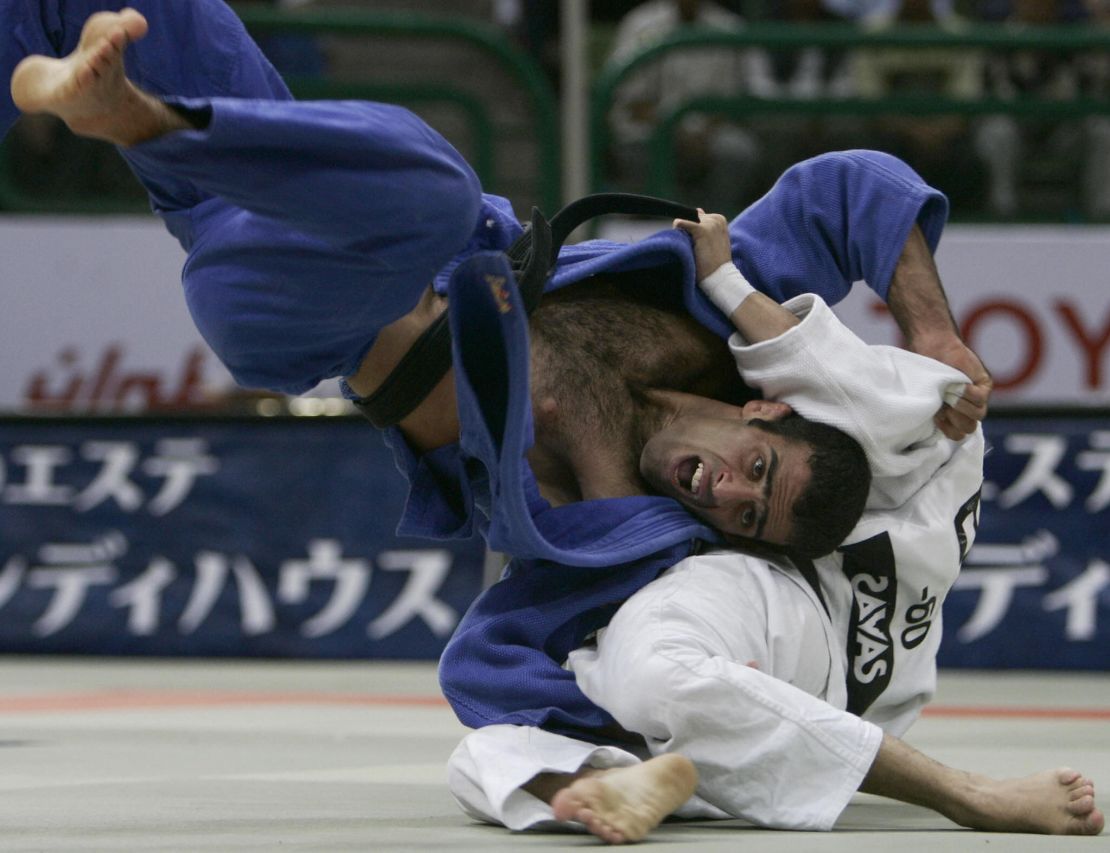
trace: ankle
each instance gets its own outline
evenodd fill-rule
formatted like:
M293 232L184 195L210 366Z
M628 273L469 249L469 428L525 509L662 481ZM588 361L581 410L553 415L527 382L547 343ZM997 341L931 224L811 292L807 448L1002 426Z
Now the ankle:
M962 771L953 771L957 774L951 785L951 796L946 808L937 810L961 826L979 829L988 829L998 822L1000 808L1004 805L997 791L997 782L989 777Z
M586 766L573 773L543 772L535 776L520 788L526 792L549 804L560 791L570 786L577 780L598 774L603 772L596 768Z
M112 135L111 142L126 147L149 141L175 131L193 129L195 125L182 114L170 107L162 101L128 84L128 91L123 103L113 116L109 130Z
M199 107L188 107L176 104L166 104L167 108L182 119L191 129L205 130L210 123L212 116L212 108L210 104Z

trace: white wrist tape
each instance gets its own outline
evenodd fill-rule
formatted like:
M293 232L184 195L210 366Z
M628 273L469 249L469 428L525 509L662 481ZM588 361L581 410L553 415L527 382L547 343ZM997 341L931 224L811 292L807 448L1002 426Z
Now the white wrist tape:
M726 262L699 283L699 286L716 307L728 317L739 307L746 297L756 292L754 287L748 282L732 262Z

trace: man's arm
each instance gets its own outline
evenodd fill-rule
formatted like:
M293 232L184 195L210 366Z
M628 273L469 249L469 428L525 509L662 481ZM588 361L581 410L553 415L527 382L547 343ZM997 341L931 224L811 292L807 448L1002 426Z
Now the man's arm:
M975 426L966 417L982 419L990 378L956 334L930 254L936 246L947 215L947 200L901 160L878 151L845 151L825 154L797 164L786 171L771 191L730 223L733 261L752 285L780 303L805 293L817 293L830 306L845 297L856 282L864 282L891 306L914 352L927 355L966 373L977 390L960 395L967 398L954 415L945 407L937 424L950 438L959 439Z
M346 378L348 386L361 397L369 396L378 389L417 340L445 308L446 300L438 295L429 287L413 310L382 329L361 363L358 372ZM453 369L450 369L423 401L398 424L399 429L415 452L424 453L457 441L459 436L459 422Z
M874 509L897 506L926 483L954 452L933 420L947 397L959 396L968 380L952 367L898 348L867 345L837 320L818 295L804 294L782 305L755 292L728 262L714 269L723 257L719 218L706 216L701 223L677 223L694 236L695 261L702 288L739 331L728 343L743 377L768 398L788 403L802 416L838 427L858 441L866 452L873 476L869 505Z
M915 225L908 238L896 267L888 295L888 305L906 340L906 347L916 353L933 358L961 371L973 381L965 386L961 397L945 404L936 417L936 424L947 437L957 441L975 430L976 424L984 419L992 386L991 376L979 358L961 339L947 302L934 260L919 227Z
M792 312L751 286L732 263L731 247L727 220L719 214L708 214L699 207L700 221L675 220L674 226L689 233L693 240L697 280L710 299L731 321L736 329L752 344L775 338L798 324L799 320Z
M961 340L947 303L933 258L920 228L914 225L899 258L888 296L892 313L902 329L910 351L932 358L963 372L973 381L963 387L961 395L948 397L934 419L937 426L949 439L960 440L973 432L986 414L991 384L990 374L976 355ZM778 337L799 322L793 313L753 288L733 265L726 220L719 215L702 213L700 223L677 220L675 226L690 233L694 242L696 273L700 286L750 345Z

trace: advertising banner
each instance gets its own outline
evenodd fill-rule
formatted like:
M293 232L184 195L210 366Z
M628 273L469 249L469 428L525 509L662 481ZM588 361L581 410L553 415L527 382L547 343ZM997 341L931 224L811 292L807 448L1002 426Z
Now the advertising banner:
M0 217L0 254L4 259L4 311L0 321L0 411L26 413L127 413L195 409L209 404L230 390L233 381L197 332L189 316L180 282L185 253L155 217L67 217Z
M935 260L955 319L965 339L993 373L995 384L993 403L997 406L1110 406L1110 228L1103 226L987 226L953 225L945 229ZM900 333L884 304L864 283L856 283L850 295L836 306L836 314L868 343L900 345ZM627 241L644 237L660 228L658 222L612 221L602 233L608 239Z
M0 652L435 659L467 606L481 589L485 548L480 540L445 543L400 539L394 535L406 488L377 432L362 421L302 419L297 421L8 423L0 424Z
M228 375L194 329L179 286L184 253L154 217L4 217L0 219L0 253L4 258L4 311L0 319L0 412L136 413L201 409L225 403L237 393ZM958 324L996 377L995 405L1110 406L1110 290L1106 278L1110 263L1110 227L951 226L944 233L937 260ZM897 343L897 328L873 293L860 283L837 310L853 329L871 343ZM659 229L660 222L611 224L604 237L631 240ZM333 382L316 393L335 395Z
M939 660L943 667L1110 669L1110 418L988 418L988 447L978 536L944 608L944 631Z
M997 406L1024 405L1110 406L1110 229L1055 226L952 226L946 230L935 258L952 311L965 341L979 354L995 379L992 403ZM849 297L837 306L837 313L855 332L870 343L901 345L899 330L883 304L867 287L857 284Z
M32 652L321 658L436 658L466 608L483 586L484 547L480 539L449 543L399 539L394 534L406 488L378 434L360 421L341 419L222 421L181 419L176 421L6 422L0 425L0 653ZM940 661L943 666L1110 669L1110 417L1028 418L990 420L979 531L963 570L946 603Z

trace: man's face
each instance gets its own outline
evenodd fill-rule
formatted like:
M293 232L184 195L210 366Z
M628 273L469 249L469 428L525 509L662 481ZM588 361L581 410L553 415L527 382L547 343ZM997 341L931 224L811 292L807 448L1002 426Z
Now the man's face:
M746 423L756 417L768 420L783 417L790 408L755 400L731 416L681 415L649 439L640 456L640 472L657 492L675 499L721 532L781 545L786 544L793 530L793 505L810 481L809 446L764 431Z

